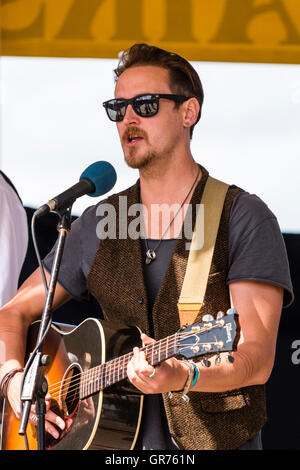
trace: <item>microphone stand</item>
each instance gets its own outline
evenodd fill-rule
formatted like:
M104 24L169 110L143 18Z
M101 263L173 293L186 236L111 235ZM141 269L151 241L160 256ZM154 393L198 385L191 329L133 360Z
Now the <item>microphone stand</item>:
M38 450L45 450L45 421L46 407L45 398L48 388L47 382L42 372L43 366L49 365L50 361L49 356L43 354L43 344L44 340L52 321L52 308L56 285L64 247L65 239L71 228L71 209L74 201L73 200L70 206L62 209L61 212L56 211L60 219L57 229L59 233L57 245L51 271L50 279L43 310L35 349L30 355L24 371L23 386L21 392L21 421L19 431L19 435L25 435L30 413L31 405L36 402L36 414L38 418L37 429Z

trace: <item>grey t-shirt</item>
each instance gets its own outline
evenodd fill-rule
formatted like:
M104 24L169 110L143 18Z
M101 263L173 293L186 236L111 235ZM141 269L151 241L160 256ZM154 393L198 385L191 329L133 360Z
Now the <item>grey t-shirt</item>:
M241 192L235 199L231 210L229 222L229 269L227 279L227 284L241 280L253 280L260 281L283 287L284 291L284 306L290 305L293 300L293 291L285 245L276 217L261 199L246 192ZM87 290L86 279L91 267L99 245L99 240L96 233L96 227L101 218L96 215L97 207L101 202L88 208L79 219L73 222L71 231L66 240L58 281L73 298L80 300L87 299ZM163 450L177 448L170 435L160 395L147 395L145 401L141 430L137 444L138 448ZM148 265L144 264L144 275L149 304L149 316L151 325L151 311L175 247L176 240L163 240L159 247L156 260ZM54 248L45 259L44 264L47 270L51 270L54 252ZM151 249L157 244L157 240L148 240L148 244ZM145 258L146 246L142 240L142 253Z
M259 197L242 191L235 199L231 209L229 224L229 269L227 279L227 284L240 280L256 280L270 283L284 288L284 306L291 305L293 298L293 290L285 245L276 217ZM73 222L71 231L66 240L59 275L59 282L72 297L78 300L83 300L87 298L87 290L86 279L98 249L99 244L96 229L101 217L96 215L97 209L101 202L86 209L82 215ZM155 261L149 264L144 272L148 289L149 303L153 303L172 255L175 244L175 240L163 240L159 250L159 255ZM45 267L49 272L51 269L55 247L51 251L44 260ZM158 242L149 240L150 247Z

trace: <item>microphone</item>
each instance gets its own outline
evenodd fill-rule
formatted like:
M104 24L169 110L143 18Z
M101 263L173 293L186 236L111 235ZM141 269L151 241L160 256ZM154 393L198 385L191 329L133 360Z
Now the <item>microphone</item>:
M115 185L117 178L116 172L113 166L109 162L103 161L98 161L87 167L81 175L78 183L75 184L60 194L56 196L36 210L34 214L38 217L45 215L51 211L57 211L68 207L73 204L76 199L84 195L88 195L92 197L98 197L110 191Z

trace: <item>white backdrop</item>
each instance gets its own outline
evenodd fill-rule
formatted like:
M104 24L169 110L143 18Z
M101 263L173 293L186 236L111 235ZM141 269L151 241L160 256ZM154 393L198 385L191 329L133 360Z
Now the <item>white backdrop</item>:
M134 183L138 177L138 172L127 167L124 161L115 125L106 117L102 102L113 97L114 86L112 70L117 64L117 60L80 59L21 58L5 57L1 59L1 148L0 167L14 182L26 206L36 208L77 181L83 170L94 161L106 160L112 163L117 171L118 181L112 192L116 192ZM283 232L300 232L300 197L298 193L300 165L300 66L193 62L203 82L205 97L202 117L195 130L191 146L195 159L206 167L212 175L229 183L235 183L244 189L261 197L276 215ZM73 215L79 215L88 206L98 201L86 196L77 201L73 207Z

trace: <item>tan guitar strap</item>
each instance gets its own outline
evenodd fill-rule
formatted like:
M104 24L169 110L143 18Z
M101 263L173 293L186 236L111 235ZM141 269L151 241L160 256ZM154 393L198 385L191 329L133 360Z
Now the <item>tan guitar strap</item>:
M181 326L193 324L203 305L213 254L224 202L229 185L222 182L209 176L206 182L201 202L197 214L195 227L191 243L189 249L189 254L186 272L181 292L178 303L178 308Z

